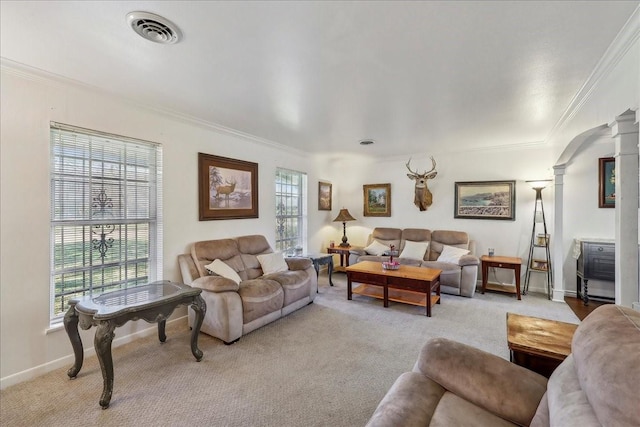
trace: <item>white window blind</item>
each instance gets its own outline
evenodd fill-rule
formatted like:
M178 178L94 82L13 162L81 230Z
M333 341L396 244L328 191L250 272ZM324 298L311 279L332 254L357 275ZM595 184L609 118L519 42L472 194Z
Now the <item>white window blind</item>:
M60 321L68 306L68 299L92 293L97 295L107 291L124 289L158 280L162 277L162 169L161 147L157 144L51 122L50 130L51 150L51 314L52 322Z
M294 252L296 247L305 248L306 244L306 230L307 206L306 199L307 177L305 173L279 168L276 169L276 189L276 250L282 251L290 253Z

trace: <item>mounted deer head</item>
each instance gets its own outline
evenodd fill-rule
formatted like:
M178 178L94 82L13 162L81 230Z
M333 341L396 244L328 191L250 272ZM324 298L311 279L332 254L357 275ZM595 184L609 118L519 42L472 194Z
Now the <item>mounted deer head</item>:
M406 175L411 179L415 181L415 194L414 203L421 211L425 211L432 203L432 195L427 186L427 180L435 178L437 174L436 167L436 162L431 156L432 164L432 169L421 174L416 171L411 171L410 165L411 157L406 164L407 169L412 173Z

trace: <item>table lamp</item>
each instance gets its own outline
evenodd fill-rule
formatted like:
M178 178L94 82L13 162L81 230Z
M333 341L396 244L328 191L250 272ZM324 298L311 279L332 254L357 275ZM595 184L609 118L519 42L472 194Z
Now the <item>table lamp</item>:
M347 209L341 209L338 215L333 221L336 222L343 222L343 232L342 243L338 246L343 247L350 247L346 234L346 222L356 220L351 215Z

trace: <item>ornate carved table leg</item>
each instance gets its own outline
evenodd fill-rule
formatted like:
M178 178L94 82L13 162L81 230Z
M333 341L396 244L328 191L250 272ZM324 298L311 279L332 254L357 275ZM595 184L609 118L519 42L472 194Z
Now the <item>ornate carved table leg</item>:
M191 307L195 313L195 319L194 324L192 330L191 343L191 347L192 353L198 362L203 358L203 353L198 347L197 343L200 330L204 317L206 313L206 303L200 295L194 297Z
M166 340L165 325L166 327L166 319L158 322L158 335L159 341L164 343Z
M586 279L584 279L584 287L583 300L584 306L587 306L589 301L588 294L588 280Z
M102 408L108 409L111 398L113 389L114 377L111 347L114 336L115 322L111 320L101 322L98 324L94 340L94 344L99 362L101 367L103 378L103 392L99 402Z
M72 379L75 378L81 369L83 364L83 347L78 328L78 315L75 309L75 304L71 304L68 311L66 313L63 321L65 329L71 342L75 357L74 365L67 371L67 375Z

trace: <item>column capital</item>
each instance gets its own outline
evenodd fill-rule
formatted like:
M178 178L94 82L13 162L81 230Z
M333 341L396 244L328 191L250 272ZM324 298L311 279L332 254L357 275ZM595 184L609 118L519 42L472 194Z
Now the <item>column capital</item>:
M621 135L629 134L638 133L638 122L636 119L636 113L630 110L621 115L616 117L613 123L610 124L612 135L614 138Z

